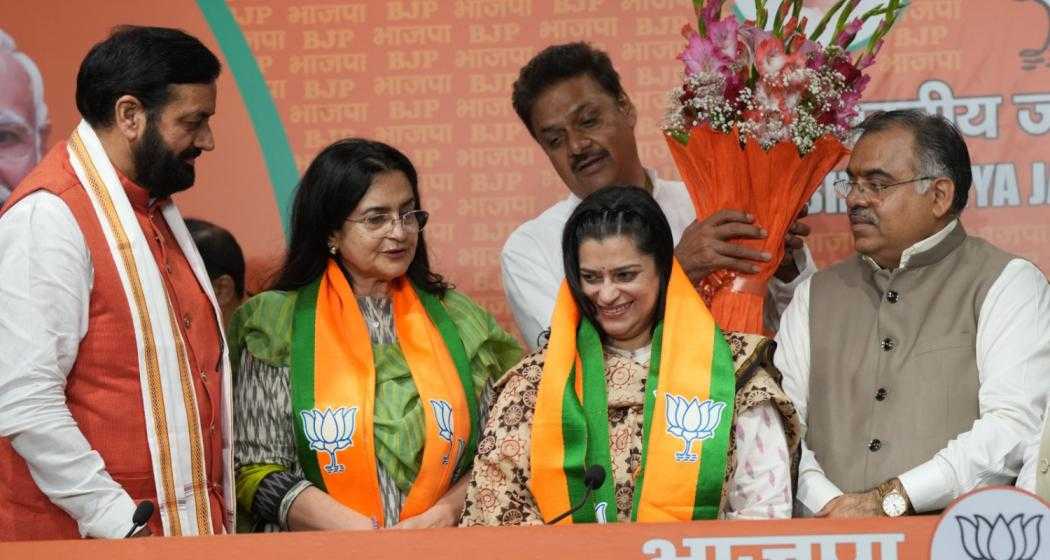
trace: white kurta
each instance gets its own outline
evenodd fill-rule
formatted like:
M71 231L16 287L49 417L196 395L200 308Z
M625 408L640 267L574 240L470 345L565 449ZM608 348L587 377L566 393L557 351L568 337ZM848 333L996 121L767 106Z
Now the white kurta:
M553 205L537 217L522 224L510 235L501 252L501 265L503 286L517 325L530 349L534 350L538 347L540 334L548 328L557 293L564 276L561 246L563 230L569 217L582 199L570 193L567 198ZM684 231L697 217L684 182L661 180L652 170L648 172L653 185L653 196L668 220L676 246ZM796 287L817 270L807 248L795 253L796 262L800 263L801 274L791 283L783 283L774 278L770 280L766 306L765 323L770 332L776 332L780 317Z

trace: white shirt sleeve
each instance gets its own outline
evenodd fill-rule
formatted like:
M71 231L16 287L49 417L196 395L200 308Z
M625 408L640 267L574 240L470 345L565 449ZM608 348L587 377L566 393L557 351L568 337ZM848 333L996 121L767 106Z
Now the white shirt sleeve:
M804 245L802 249L793 251L794 260L799 271L797 277L790 282L783 282L775 277L770 278L763 313L763 320L766 330L771 333L775 333L779 330L781 318L792 298L797 287L818 271L808 246Z
M93 270L87 246L70 210L57 196L39 191L18 202L0 218L0 409L0 436L8 438L16 452L26 461L33 480L44 494L77 521L82 536L120 538L130 529L135 502L107 473L101 456L92 449L71 414L65 400L66 379L77 356L79 344L87 331Z
M782 317L781 327L776 336L777 347L773 362L783 375L783 389L796 407L802 429L802 442L796 498L802 514L812 515L818 512L832 499L844 493L825 475L814 454L805 443L806 433L811 359L810 352L809 307L811 281L808 276L798 286Z
M1019 472L1015 485L1019 488L1034 493L1036 492L1036 471L1039 458L1042 436L1042 430L1033 437L1026 447L1021 469ZM1047 416L1047 412L1044 412L1044 423ZM1045 422L1042 429L1046 430Z
M750 409L735 418L734 425L736 444L736 469L729 483L727 519L776 519L790 518L792 513L791 474L790 460L782 420L772 404L768 403Z
M1018 474L1027 448L1042 430L1042 418L1050 391L1050 287L1045 276L1031 263L1022 259L1011 260L987 293L979 314L976 339L980 416L971 429L952 440L930 460L910 470L899 477L915 509L920 512L941 509L961 494L980 486L1011 483Z
M554 277L549 268L540 258L546 249L532 242L528 238L511 235L501 254L501 271L503 287L515 320L527 346L532 352L538 348L540 334L548 329L562 279Z

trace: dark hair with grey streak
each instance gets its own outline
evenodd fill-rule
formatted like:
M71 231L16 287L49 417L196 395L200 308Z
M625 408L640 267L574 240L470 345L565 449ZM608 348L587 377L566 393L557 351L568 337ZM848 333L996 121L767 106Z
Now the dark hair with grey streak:
M916 172L919 176L946 177L954 182L955 191L950 211L958 216L966 206L972 181L971 161L966 144L957 128L943 116L931 115L920 110L911 109L877 112L870 115L856 128L864 134L882 131L895 127L901 127L912 132L918 165Z
M620 78L607 54L584 42L573 42L564 44L549 46L532 58L520 71L519 76L513 85L512 101L514 109L532 135L537 135L532 128L531 117L536 99L549 88L562 82L586 74L593 79L614 99L619 100L626 96Z

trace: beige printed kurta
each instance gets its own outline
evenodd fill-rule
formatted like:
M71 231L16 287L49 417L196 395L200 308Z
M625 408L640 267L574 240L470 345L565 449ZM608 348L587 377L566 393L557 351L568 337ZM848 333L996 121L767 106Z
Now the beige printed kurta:
M788 517L791 512L793 471L798 450L800 429L795 409L779 386L779 374L772 365L773 343L762 337L729 333L727 337L737 370L737 399L721 508L722 517ZM530 489L530 459L532 421L546 348L526 357L497 383L499 396L490 414L479 444L461 525L518 525L543 523ZM607 351L605 365L609 411L609 427L612 467L619 521L629 521L635 485L634 481L641 463L644 388L648 372L648 358L639 362L620 354ZM748 457L736 455L737 442L747 439Z

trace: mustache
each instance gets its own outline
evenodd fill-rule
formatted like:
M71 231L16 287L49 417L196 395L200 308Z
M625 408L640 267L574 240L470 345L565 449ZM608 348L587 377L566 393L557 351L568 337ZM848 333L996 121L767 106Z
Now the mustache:
M201 149L191 146L179 154L178 157L180 159L194 159L200 156L203 152Z
M570 160L571 166L574 172L579 170L583 165L591 161L598 159L607 155L607 150L601 149L596 149L576 155L573 155Z
M879 221L877 217L871 210L872 209L855 206L849 209L849 219L851 224L863 224L878 225Z

